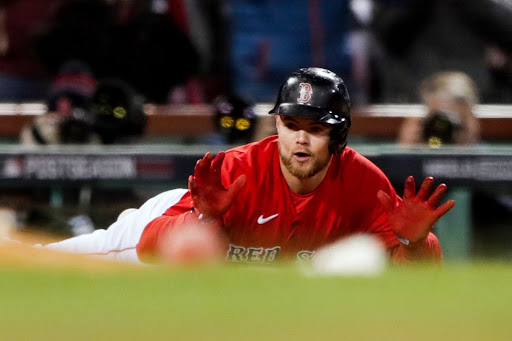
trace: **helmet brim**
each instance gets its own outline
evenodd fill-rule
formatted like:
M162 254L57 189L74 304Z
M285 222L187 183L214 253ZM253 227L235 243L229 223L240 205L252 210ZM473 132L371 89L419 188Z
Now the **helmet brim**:
M278 106L274 107L268 114L277 115L294 116L313 120L333 125L340 124L346 121L346 118L339 115L329 110L308 105L301 104L283 103Z

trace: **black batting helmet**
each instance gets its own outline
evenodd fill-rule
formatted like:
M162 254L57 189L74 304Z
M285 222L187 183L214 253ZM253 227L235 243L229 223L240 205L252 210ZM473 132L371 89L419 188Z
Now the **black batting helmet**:
M348 132L351 125L350 108L350 99L346 88L342 79L331 71L325 69L314 67L300 69L291 74L286 81L281 87L278 94L275 106L269 113L276 115L296 116L313 120L333 125L329 147L329 151L333 154L340 154L346 146Z

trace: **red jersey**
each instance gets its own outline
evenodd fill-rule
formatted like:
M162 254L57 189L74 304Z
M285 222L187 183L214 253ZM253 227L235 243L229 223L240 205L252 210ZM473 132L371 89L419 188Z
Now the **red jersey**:
M271 136L260 141L235 148L226 152L221 172L223 185L227 187L243 173L247 178L246 183L227 212L222 218L222 228L229 241L229 248L226 252L226 259L230 261L257 262L266 262L285 257L295 257L299 260L310 258L318 248L346 236L361 233L370 233L379 237L390 251L400 244L390 227L384 209L377 197L377 191L384 190L396 204L401 200L385 175L377 166L348 146L341 155L333 155L326 175L321 184L312 192L306 195L298 195L289 188L280 168L277 136ZM187 192L178 203L169 208L164 214L147 225L137 247L139 258L155 253L158 238L164 230L185 222L193 217L190 193Z

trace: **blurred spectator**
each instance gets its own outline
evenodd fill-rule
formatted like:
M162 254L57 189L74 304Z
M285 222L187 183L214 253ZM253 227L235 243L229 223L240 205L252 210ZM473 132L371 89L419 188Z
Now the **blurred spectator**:
M33 120L32 124L23 127L20 137L21 144L38 144L42 145L49 144L78 143L100 143L99 137L91 133L92 117L90 111L90 102L96 88L96 82L87 64L77 60L78 61L71 61L65 64L55 78L50 88L46 103L47 103L48 113L37 117Z
M143 108L144 99L126 83L120 80L111 79L95 80L86 64L79 61L72 61L65 64L55 79L46 104L50 111L46 114L36 118L32 124L23 128L19 139L24 145L105 144L124 144L133 142L144 133L146 118ZM144 201L131 188L110 188L82 186L63 188L61 192L67 206L56 210L48 206L52 192L50 188L38 188L3 190L0 200L0 206L11 208L17 212L21 226L30 226L57 235L67 236L88 233L97 226L101 226L116 217L107 214L117 215L118 211L108 212L105 208L113 205L132 206Z
M373 4L372 0L350 0L350 6L353 22L349 38L349 47L352 58L351 77L353 83L351 89L351 101L359 105L368 104L370 100L371 90L371 62L372 46L371 25L373 14Z
M490 46L486 51L486 56L487 62L490 68L491 76L493 81L496 86L495 103L512 103L512 49L507 50L494 46Z
M419 92L427 112L426 117L412 117L406 118L401 127L398 139L399 144L412 145L427 144L431 147L436 148L446 145L468 146L480 143L480 128L478 120L474 114L474 108L479 102L478 90L474 82L466 74L458 72L439 72L425 79L419 86ZM512 238L512 195L509 189L503 186L489 186L484 187L476 186L471 187L471 207L478 208L471 212L473 240L473 254L477 256L496 257L505 255L510 258L510 245Z
M374 101L383 102L416 102L420 100L414 90L420 81L433 73L441 71L460 71L469 75L477 85L483 102L495 102L504 98L497 94L498 89L493 81L486 58L486 49L492 45L498 46L508 52L512 51L512 6L509 1L495 0L374 0L375 6L373 25L373 30L379 48L374 58L377 89ZM512 100L512 94L508 99Z
M116 78L126 82L150 102L155 103L199 103L204 101L201 84L194 79L200 72L200 57L189 37L187 15L183 1L175 0L128 0L118 1L96 0L72 0L61 6L44 32L40 34L36 47L39 57L49 71L55 73L68 60L79 59L87 63L98 78Z
M203 0L199 1L191 0L166 0L171 8L170 11L175 19L181 13L174 7L180 7L176 5L182 3L186 18L179 22L186 22L181 26L191 41L200 57L199 70L200 71L198 76L188 80L187 84L187 89L194 88L190 85L200 86L202 101L210 103L219 95L226 93L227 86L226 81L226 76L228 68L227 61L228 47L227 27L225 13L225 0Z
M52 84L47 101L48 113L35 118L32 124L23 128L20 137L21 143L26 144L98 144L127 143L143 134L146 121L146 117L143 109L144 99L126 83L120 80L112 79L105 79L97 82L86 64L80 61L70 61L63 66Z
M175 1L155 0L151 1L139 0L132 0L125 12L123 19L117 27L110 51L110 72L106 75L123 79L145 96L148 102L157 103L199 103L204 101L201 86L193 80L200 72L200 56L188 35L188 28L187 15L182 1Z
M480 139L480 124L473 111L479 100L478 90L474 82L468 75L458 72L439 72L423 80L419 86L419 91L422 102L425 106L427 113L425 117L406 117L399 131L398 142L405 145L427 143L436 148L441 144L452 144L465 145L478 143Z
M40 34L36 42L35 47L39 57L48 71L55 75L66 62L77 59L83 61L90 67L93 74L100 77L109 66L108 52L113 38L113 31L115 24L115 11L103 0L72 0L62 4Z
M33 0L1 0L0 5L0 101L5 102L40 101L45 99L52 78L39 60L34 48L34 43L36 38L60 5L71 0L51 0L47 1Z
M300 0L278 1L226 0L230 51L229 63L230 67L229 84L233 93L251 96L257 102L273 102L275 98L275 89L279 87L282 79L286 79L291 70L307 66L327 67L337 73L350 85L351 57L348 40L351 27L351 14L349 8L349 0L304 1Z

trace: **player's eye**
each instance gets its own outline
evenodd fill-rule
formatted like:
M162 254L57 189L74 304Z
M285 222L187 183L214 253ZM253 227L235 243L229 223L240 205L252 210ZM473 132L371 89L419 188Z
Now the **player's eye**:
M284 123L286 128L291 129L289 130L297 131L299 128L297 124L295 122L291 121L288 121Z
M314 125L309 128L308 131L313 134L322 134L327 132L330 130L326 127L321 125Z

